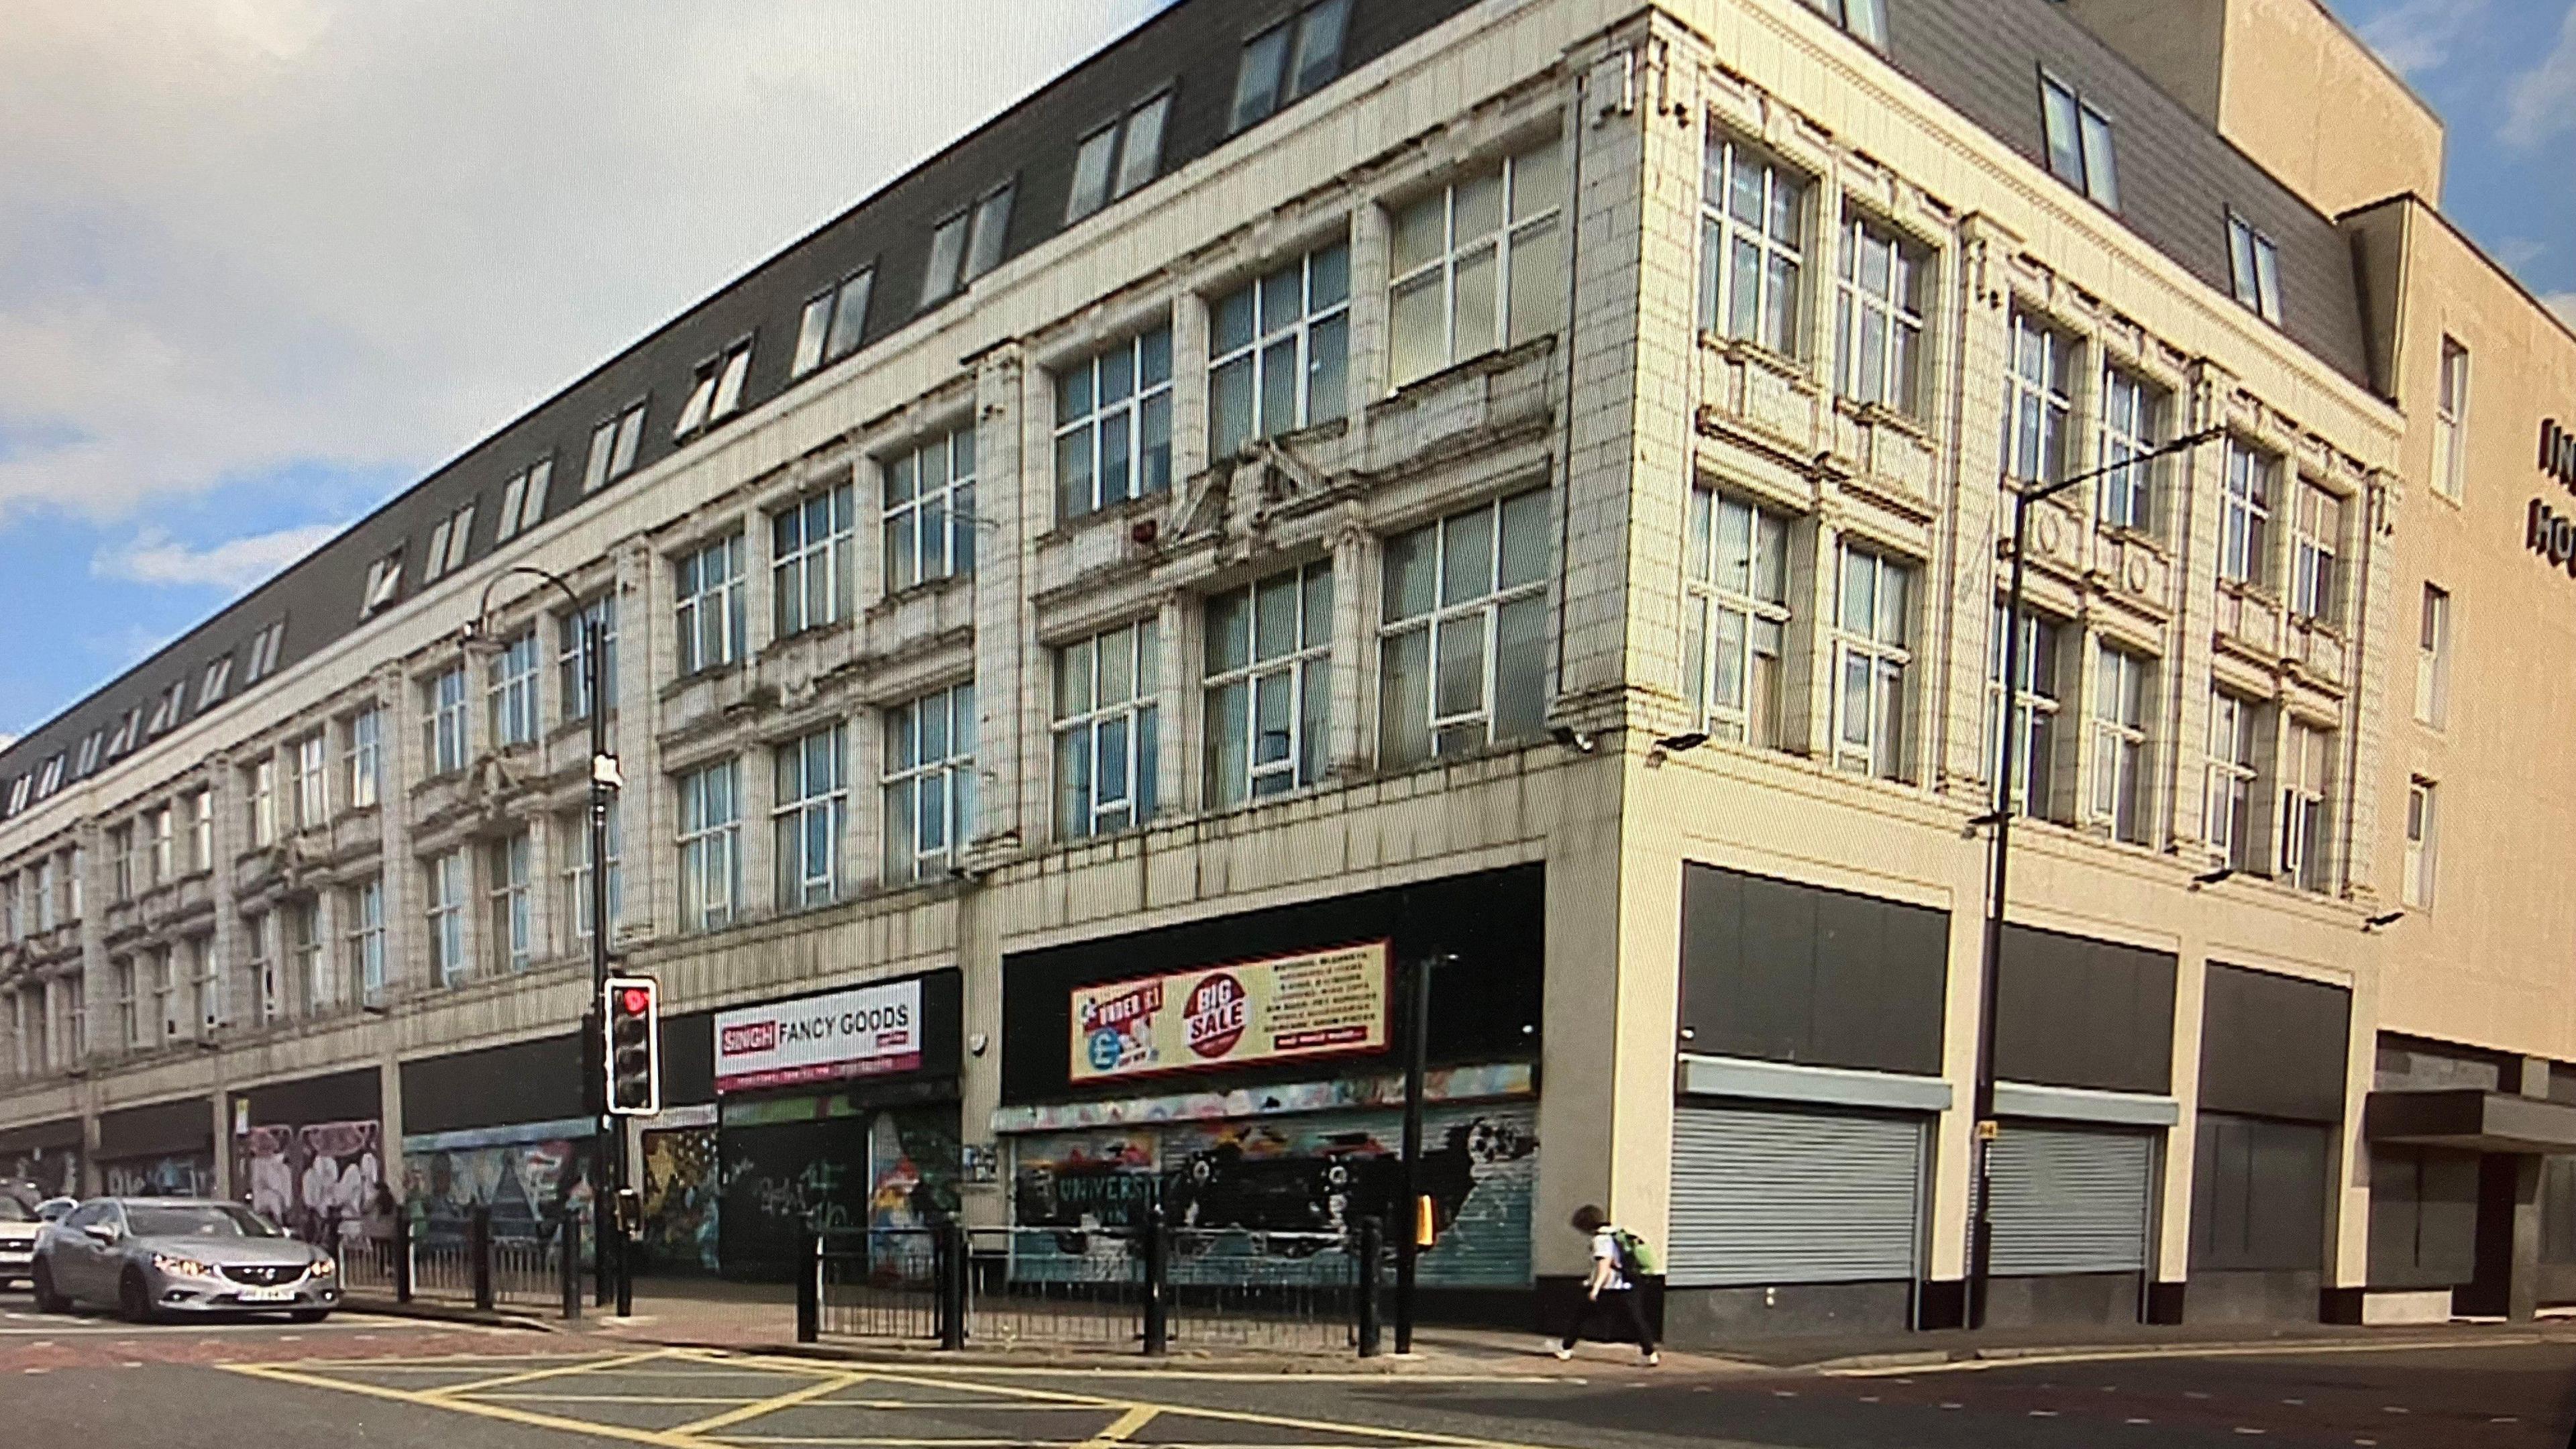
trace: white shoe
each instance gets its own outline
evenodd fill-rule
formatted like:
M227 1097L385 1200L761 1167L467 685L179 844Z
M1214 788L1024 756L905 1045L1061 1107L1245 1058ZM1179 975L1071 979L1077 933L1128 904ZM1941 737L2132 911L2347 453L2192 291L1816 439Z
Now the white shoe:
M1555 1358L1561 1361L1567 1361L1572 1359L1574 1355L1574 1350L1561 1344L1551 1343L1548 1348Z
M1643 1365L1649 1367L1659 1367L1661 1363L1661 1356L1659 1351L1648 1351L1643 1358Z

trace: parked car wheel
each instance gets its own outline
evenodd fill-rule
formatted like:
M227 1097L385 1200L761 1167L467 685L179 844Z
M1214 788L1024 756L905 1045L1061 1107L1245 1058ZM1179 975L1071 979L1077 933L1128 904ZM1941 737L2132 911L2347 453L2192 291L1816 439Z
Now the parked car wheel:
M130 1322L141 1324L152 1322L154 1310L144 1278L139 1271L130 1269L122 1277L119 1287L119 1306L122 1316Z
M68 1312L72 1306L69 1300L56 1291L50 1268L40 1260L33 1269L32 1288L36 1308L40 1313L57 1314Z

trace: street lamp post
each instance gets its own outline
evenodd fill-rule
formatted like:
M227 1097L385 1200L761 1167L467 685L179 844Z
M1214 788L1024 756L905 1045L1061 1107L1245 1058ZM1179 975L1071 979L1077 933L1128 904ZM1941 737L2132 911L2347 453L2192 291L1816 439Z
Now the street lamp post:
M2122 460L2032 488L2007 487L2014 505L2009 582L2004 614L2003 697L1997 728L2002 732L1993 811L1975 822L1994 829L1980 980L1971 1169L1972 1210L1965 1315L1968 1327L1981 1329L1986 1325L1992 1249L1991 1156L1999 1128L1996 1116L1995 1020L2003 946L2012 821L2016 813L2013 786L2018 759L2022 618L2028 517L2031 505L2085 482L2194 448L2225 435L2227 429L2213 426Z
M571 584L549 570L522 564L503 571L487 583L463 635L469 644L486 638L492 591L506 578L522 574L541 579L564 595L581 630L583 686L589 725L587 824L592 985L583 1021L584 1040L600 1052L599 1069L585 1072L585 1105L594 1122L593 1189L594 1249L597 1302L607 1304L613 1289L618 1315L630 1315L632 1287L625 1229L617 1209L624 1182L625 1156L607 1113L604 1026L601 1009L609 968L607 885L607 816L613 793L623 782L607 743L603 611L587 610Z

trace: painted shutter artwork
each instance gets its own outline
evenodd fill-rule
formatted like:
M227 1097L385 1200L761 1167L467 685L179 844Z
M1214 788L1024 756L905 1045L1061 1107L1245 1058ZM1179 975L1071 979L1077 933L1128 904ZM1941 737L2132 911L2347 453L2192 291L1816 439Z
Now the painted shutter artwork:
M1924 1194L1925 1127L1921 1118L1789 1111L1748 1106L1683 1105L1675 1109L1667 1283L1677 1288L1915 1279L1919 1276Z

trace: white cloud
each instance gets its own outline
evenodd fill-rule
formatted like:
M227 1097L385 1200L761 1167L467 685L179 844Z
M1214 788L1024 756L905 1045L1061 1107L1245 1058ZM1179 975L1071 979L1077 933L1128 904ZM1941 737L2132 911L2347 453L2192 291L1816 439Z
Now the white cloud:
M0 732L0 750L5 750L14 743L20 737L15 734Z
M2411 77L2437 68L2447 60L2452 46L2486 6L2487 0L2406 0L2360 26L2361 37L2393 68Z
M2507 113L2500 135L2510 144L2521 147L2534 147L2566 131L2576 130L2576 4L2571 2L2553 49L2533 67L2512 79L2506 93Z
M948 0L934 7L887 0L836 8L713 6L679 0L467 0L423 7L365 0L91 0L91 4L13 7L0 74L0 432L0 526L27 507L54 507L103 521L297 464L416 471L456 452L1154 10L1164 0Z
M2572 328L2576 328L2576 291L2544 295L2540 300Z
M233 539L199 550L173 540L157 529L145 529L125 546L97 554L90 567L94 575L156 585L203 586L239 593L263 581L335 536L346 525L334 523L296 527Z

